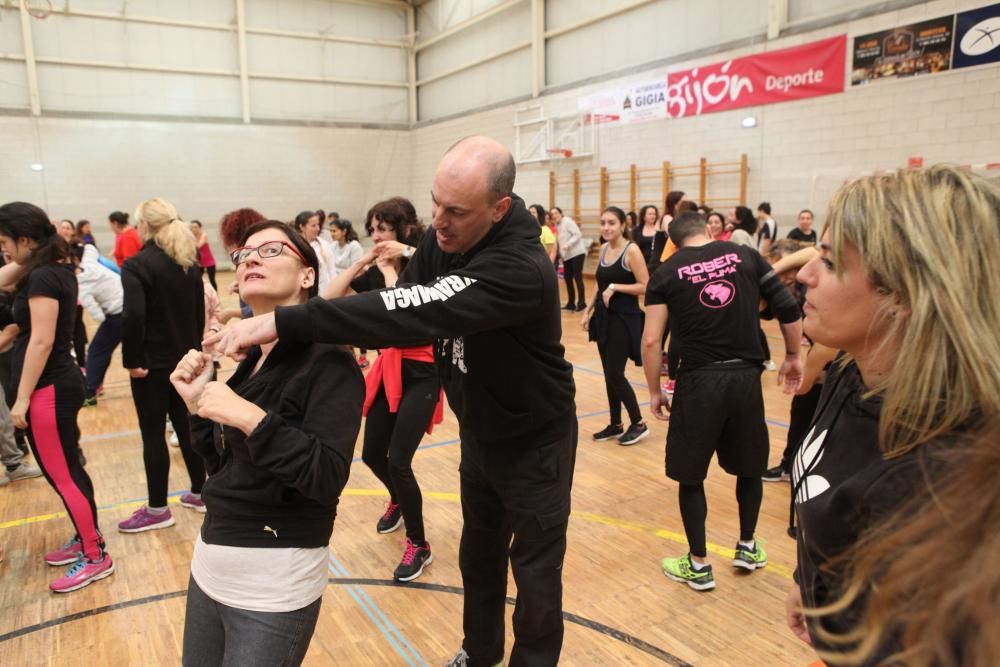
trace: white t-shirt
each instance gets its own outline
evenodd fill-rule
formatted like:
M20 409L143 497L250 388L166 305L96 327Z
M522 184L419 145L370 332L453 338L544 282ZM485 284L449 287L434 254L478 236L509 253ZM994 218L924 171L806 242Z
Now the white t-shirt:
M336 242L332 242L332 261L333 275L335 276L350 268L351 265L362 257L363 253L362 247L358 241L353 240L342 246Z
M319 261L319 271L317 277L318 286L321 292L328 282L332 280L334 276L333 263L333 245L320 237L309 243L316 253Z
M326 548L250 548L205 544L199 534L196 541L191 566L191 574L201 590L214 601L235 608L260 612L287 612L297 610L307 606L322 596L328 582L328 552Z

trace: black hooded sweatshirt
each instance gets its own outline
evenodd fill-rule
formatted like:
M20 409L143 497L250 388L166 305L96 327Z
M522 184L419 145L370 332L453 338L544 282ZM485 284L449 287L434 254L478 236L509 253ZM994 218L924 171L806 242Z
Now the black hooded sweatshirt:
M538 225L519 197L514 196L510 211L465 255L442 252L433 233L426 233L396 287L328 301L316 297L303 305L276 309L276 324L280 340L354 344L366 348L411 347L434 339L436 362L450 404L458 419L463 442L530 449L544 445L566 425L561 419L575 411L575 389L571 365L566 361L561 339L561 319L558 283L545 250L539 242Z
M856 362L838 359L831 366L810 428L798 450L792 468L793 493L798 520L798 561L795 576L806 608L816 608L838 601L845 585L842 563L836 560L855 544L864 533L897 510L914 495L925 491L927 482L941 472L937 456L955 444L955 436L942 436L893 459L885 459L878 445L878 431L882 402L879 396L864 398L865 390ZM839 634L855 629L860 606L859 602L843 612L823 617L822 624L827 631ZM816 630L817 620L810 619L811 634L815 647L837 652ZM893 637L885 637L876 655L884 657L898 648ZM831 665L842 664L836 660L826 660Z

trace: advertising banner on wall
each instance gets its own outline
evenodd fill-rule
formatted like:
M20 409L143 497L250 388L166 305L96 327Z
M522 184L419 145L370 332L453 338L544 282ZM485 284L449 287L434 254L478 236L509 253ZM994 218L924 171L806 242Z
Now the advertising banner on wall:
M632 123L666 118L665 95L666 84L661 80L652 80L614 89L598 91L578 98L578 110L584 114L584 123L591 124Z
M991 6L959 13L956 17L954 37L955 45L952 63L952 68L960 68L996 62L1000 62L1000 3Z
M950 66L953 34L954 14L938 18L855 37L853 47L852 85L866 84L879 79L890 79L935 73L948 70Z
M687 70L669 73L666 82L666 115L672 119L745 107L789 101L843 92L845 84L846 35L842 35L799 46L763 53Z

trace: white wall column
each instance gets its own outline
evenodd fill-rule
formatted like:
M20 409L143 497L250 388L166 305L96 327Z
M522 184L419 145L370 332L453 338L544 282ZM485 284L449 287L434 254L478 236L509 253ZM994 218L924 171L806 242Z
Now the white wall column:
M245 14L245 0L236 0L237 16L237 33L239 56L240 88L241 92L241 102L243 122L248 125L251 121L249 87L249 81L247 61L246 33Z
M546 71L545 52L546 48L545 37L545 0L531 0L531 24L532 46L532 96L537 98L546 85L545 76Z
M40 100L31 26L31 18L26 6L26 0L20 0L20 19L28 87L32 115L40 117Z

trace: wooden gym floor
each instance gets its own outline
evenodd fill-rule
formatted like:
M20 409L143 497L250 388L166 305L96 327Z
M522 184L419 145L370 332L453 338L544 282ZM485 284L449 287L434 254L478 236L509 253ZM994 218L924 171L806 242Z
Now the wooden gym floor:
M578 314L563 314L564 342L575 369L580 434L564 581L565 638L561 665L810 665L816 656L784 628L783 601L795 562L795 542L785 535L790 494L787 484L766 484L758 532L765 540L771 564L751 575L735 573L729 562L738 531L734 480L714 465L706 484L709 501L707 536L718 585L715 591L700 594L663 576L658 560L687 551L673 483L665 478L663 468L666 425L648 418L652 434L633 448L590 441L590 434L607 425L607 404L598 353L578 325ZM170 503L178 524L173 528L126 536L114 527L145 500L145 484L137 422L126 375L116 352L99 406L80 411L82 443L101 509L99 518L117 568L115 575L68 595L52 595L46 586L64 570L45 565L42 554L61 545L73 531L58 498L42 478L17 482L0 489L0 541L7 554L0 570L0 665L176 665L180 662L190 555L203 516L176 503L189 484L178 450L171 447ZM379 536L374 529L387 495L360 460L360 438L353 472L340 504L329 556L330 579L306 665L439 665L460 646L462 595L457 553L462 522L458 494L458 436L454 417L447 411L445 422L424 440L413 464L424 494L426 533L434 551L435 561L415 583L395 586L390 576L403 551L404 531ZM763 373L773 463L779 460L786 434L790 400L776 388L776 373ZM628 372L644 410L648 399L641 370L630 365ZM774 350L782 350L777 327L765 326ZM233 275L222 273L219 279L224 292ZM512 641L508 614L508 653Z

